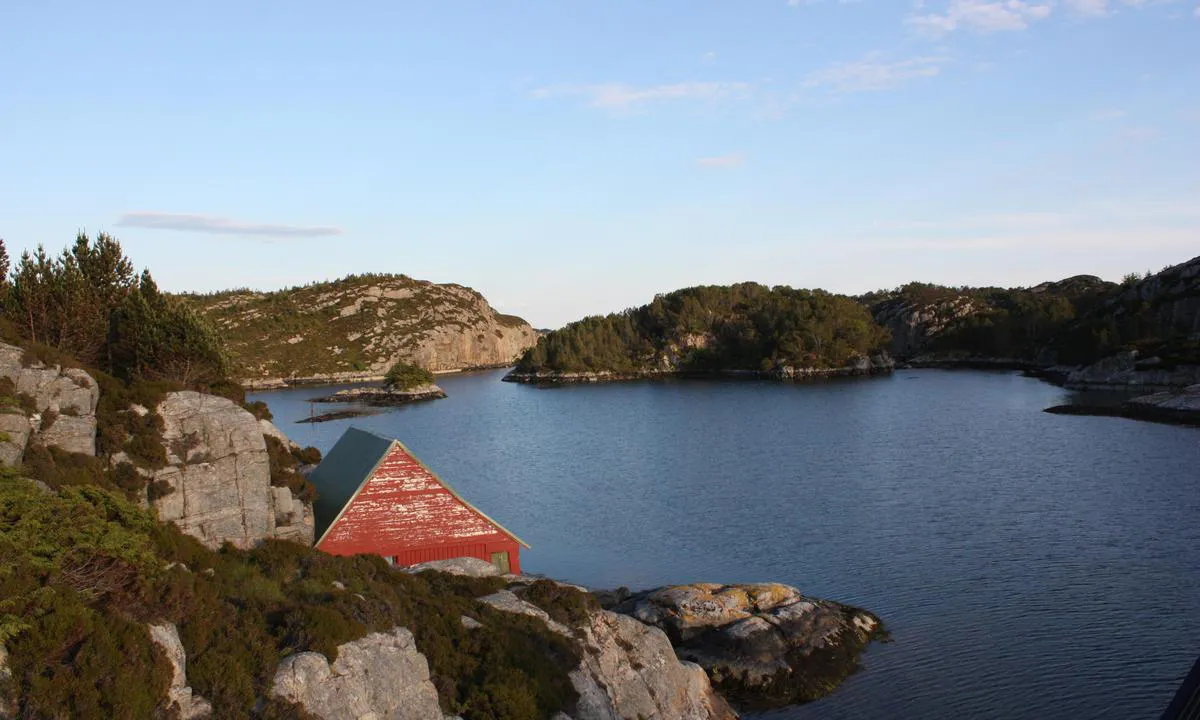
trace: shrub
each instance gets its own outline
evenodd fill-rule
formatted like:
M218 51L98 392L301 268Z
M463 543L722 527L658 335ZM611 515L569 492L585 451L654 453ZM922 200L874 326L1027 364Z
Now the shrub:
M596 597L591 594L550 580L540 579L517 592L522 598L546 611L552 619L569 626L575 626L585 622L592 613L600 609L600 604Z
M320 453L314 448L295 451L285 445L279 439L269 435L263 435L267 446L272 486L290 488L294 497L310 503L317 498L316 488L296 469L303 462L300 457L311 459L314 455L319 463Z
M413 389L422 385L433 384L434 376L429 370L413 365L402 362L397 362L387 372L384 379L384 387L390 390L397 390L401 391Z

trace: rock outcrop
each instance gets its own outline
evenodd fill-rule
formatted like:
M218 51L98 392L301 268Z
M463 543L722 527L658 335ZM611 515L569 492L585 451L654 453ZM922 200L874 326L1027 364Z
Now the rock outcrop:
M891 334L891 353L898 357L909 358L926 349L931 341L955 322L979 311L982 306L968 297L959 295L926 303L911 302L899 297L880 303L872 308L875 321L889 330Z
M24 349L0 343L0 377L11 383L9 401L0 411L0 461L10 465L19 464L29 441L35 441L67 451L94 455L96 451L96 409L99 398L99 385L86 371L47 365L37 360L26 362ZM22 408L18 400L22 396L28 397L30 407Z
M210 703L203 698L193 694L192 689L187 686L186 673L186 654L175 625L170 623L149 625L150 637L163 651L172 667L172 681L168 691L167 710L176 713L179 720L197 720L211 716L213 711Z
M1186 364L1167 364L1157 357L1141 358L1138 351L1132 350L1118 353L1085 367L1069 372L1065 380L1066 387L1074 389L1123 389L1133 387L1168 388L1185 386L1200 383L1200 365Z
M1200 383L1180 389L1174 389L1134 398L1124 403L1095 405L1081 404L1062 405L1046 408L1046 412L1054 414L1120 417L1130 419L1181 425L1200 426Z
M585 651L581 665L569 677L580 696L572 716L577 720L622 720L626 718L658 718L662 720L731 720L738 716L722 697L716 694L704 669L691 662L682 662L676 658L668 639L662 631L624 615L602 610L591 614L587 622L580 627Z
M269 459L262 427L253 415L229 399L188 391L169 393L156 410L164 422L163 438L167 449L169 466L155 472L153 479L170 489L152 502L161 520L172 522L213 549L228 541L238 547L249 547L267 537L282 537L312 544L314 523L311 505L294 499L286 488L272 488Z
M412 633L404 628L397 628L389 633L373 633L361 639L338 647L336 660L331 664L325 656L314 652L305 652L287 657L279 665L271 686L271 694L300 705L304 710L323 720L361 720L368 718L395 720L432 720L442 718L437 691L431 681L426 657L416 649Z
M723 585L698 584L663 588L633 597L621 604L617 610L665 631L679 657L704 667L716 688L726 696L750 707L778 706L815 700L830 692L858 667L858 654L883 631L879 620L869 612L823 600L808 598L792 587L778 584Z
M459 285L429 283L401 275L387 276L377 275L351 278L270 293L239 291L203 296L187 296L187 300L216 325L225 340L239 378L248 387L277 387L292 384L380 381L388 369L399 360L437 372L509 365L537 340L537 332L522 319L497 313L477 291ZM276 321L280 307L287 307L291 319L286 328Z
M402 568L405 572L416 573L427 571L436 571L458 576L479 577L493 577L501 575L499 568L485 560L469 557L461 557L444 560L431 561Z
M579 696L575 706L566 717L575 720L623 720L627 718L654 718L658 720L731 720L737 716L723 699L714 692L708 678L699 666L678 660L665 633L630 617L603 610L592 612L581 625L571 628L552 620L546 612L506 589L480 599L484 603L500 611L526 615L541 619L553 631L579 640L583 651L580 665L568 675Z

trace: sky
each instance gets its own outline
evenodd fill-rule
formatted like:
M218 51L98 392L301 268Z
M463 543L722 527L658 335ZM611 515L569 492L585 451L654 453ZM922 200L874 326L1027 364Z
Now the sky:
M858 293L918 280L948 284L1024 286L1086 272L1113 279L1200 256L1200 0L464 0L365 2L72 2L8 0L0 4L0 233L12 256L41 243L56 253L81 231L110 233L167 290L272 289L364 272L389 272L475 287L496 307L543 327L635 306L678 287L748 281Z

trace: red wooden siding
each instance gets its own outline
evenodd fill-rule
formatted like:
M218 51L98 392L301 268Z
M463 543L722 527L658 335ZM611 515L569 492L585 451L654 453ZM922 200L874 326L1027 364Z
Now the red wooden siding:
M367 553L396 558L397 564L406 565L428 561L468 556L490 561L492 552L508 552L512 572L519 572L519 545L513 538L484 516L461 501L399 445L395 445L319 541L318 548L335 556Z

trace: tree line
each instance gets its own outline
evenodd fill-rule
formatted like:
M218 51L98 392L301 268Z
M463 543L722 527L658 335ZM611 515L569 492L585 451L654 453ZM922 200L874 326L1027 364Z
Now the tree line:
M147 269L138 274L116 239L102 232L94 238L80 232L72 243L55 257L40 245L32 252L26 250L12 267L4 242L0 240L0 308L6 339L75 359L85 366L100 369L126 381L137 379L178 382L190 386L205 386L226 382L228 363L219 338L211 326L187 306L161 292Z
M766 371L785 365L810 368L845 367L854 357L876 352L887 346L888 332L874 322L866 307L854 299L817 290L801 290L783 286L769 287L752 282L727 286L698 286L660 295L647 305L604 316L588 317L546 335L519 360L519 372L599 372L637 373L659 368L683 371L741 370Z

